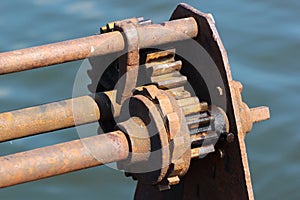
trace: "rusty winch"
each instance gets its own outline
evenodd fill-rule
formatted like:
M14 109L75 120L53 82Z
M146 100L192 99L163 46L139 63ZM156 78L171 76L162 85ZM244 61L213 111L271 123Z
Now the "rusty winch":
M213 17L209 14L205 14L185 4L180 4L172 14L170 21L159 24L155 24L143 18L133 18L110 23L100 29L101 34L73 40L15 51L0 54L0 73L5 74L77 60L87 59L91 67L87 72L91 83L88 87L90 95L0 114L0 142L99 121L99 130L94 136L25 152L0 157L0 187L5 187L117 161L117 167L138 182L135 195L135 199L197 199L201 198L216 199L253 199L253 194L244 138L246 134L252 130L252 123L268 119L270 116L268 107L249 108L241 98L242 84L232 79L228 60L225 49L218 34Z

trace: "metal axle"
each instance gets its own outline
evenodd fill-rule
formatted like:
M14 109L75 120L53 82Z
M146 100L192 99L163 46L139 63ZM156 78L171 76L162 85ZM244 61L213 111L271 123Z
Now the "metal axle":
M0 138L0 142L2 142L10 140L24 137L51 131L72 127L72 126L84 124L96 121L100 119L100 111L96 103L90 96L85 96L61 101L23 109L10 112L2 113L0 115L0 127L1 131Z
M125 50L126 46L126 40L118 30L113 32L71 40L62 42L35 47L3 53L0 54L0 74L4 74L22 71L72 61L84 59L90 57L104 55ZM198 33L198 29L196 21L191 17L187 18L161 23L163 24L155 24L147 25L137 28L138 34L144 36L140 38L139 45L142 48L146 48L186 39L196 37Z
M18 184L36 180L61 174L105 164L122 160L127 158L129 151L128 142L124 133L120 131L116 131L110 133L104 134L64 143L20 153L0 157L0 188L2 188Z

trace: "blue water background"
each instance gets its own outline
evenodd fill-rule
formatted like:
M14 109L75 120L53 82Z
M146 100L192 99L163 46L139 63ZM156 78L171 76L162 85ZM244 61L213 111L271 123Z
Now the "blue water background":
M220 34L228 53L234 79L241 81L244 86L243 98L251 106L266 105L270 106L272 119L255 125L252 132L246 137L246 141L254 191L256 199L272 200L277 199L300 199L300 99L300 69L299 65L300 51L300 0L281 1L283 0L263 1L256 0L248 1L239 1L235 0L219 1L194 0L186 2L205 12L209 12L213 14ZM91 35L98 32L99 27L111 21L139 16L150 18L155 22L162 22L167 20L179 1L164 0L141 1L133 0L129 1L113 0L109 1L83 0L9 0L0 1L0 52L7 51ZM77 200L108 199L132 199L134 194L135 182L125 177L122 173L106 167L97 167L86 170L0 190L0 199L12 200L27 199L33 200L48 199L62 200L69 199ZM0 112L26 107L72 97L73 82L81 62L77 61L47 68L7 75L0 77ZM0 144L0 155L8 154L54 144L78 138L75 129L69 129L47 134Z

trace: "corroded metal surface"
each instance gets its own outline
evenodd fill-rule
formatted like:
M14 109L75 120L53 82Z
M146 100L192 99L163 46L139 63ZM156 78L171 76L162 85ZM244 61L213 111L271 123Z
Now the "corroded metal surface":
M0 54L0 74L5 74L47 66L82 59L93 56L105 55L107 54L124 50L125 46L125 42L121 33L115 30L114 32L98 35L81 38L62 42L13 51ZM161 24L156 24L144 26L138 30L138 34L143 36L139 41L140 48L144 48L154 46L185 39L189 37L195 37L197 34L197 24L193 18L187 18ZM174 36L169 34L174 31Z
M166 121L163 126L167 131L167 135L163 134L160 131L159 135L161 143L161 148L163 161L162 166L166 169L168 173L162 173L158 182L157 183L163 180L167 181L163 183L159 183L161 191L163 185L163 188L169 188L170 185L177 184L177 181L184 176L188 169L190 161L190 139L187 125L186 125L184 113L181 110L175 98L171 95L165 91L158 89L155 85L144 86L140 93L148 97L151 101L156 103L159 109L161 114L158 114L158 116L154 116L155 120L158 118L162 118ZM141 181L138 179L142 184L146 182Z
M95 100L89 96L84 96L60 101L13 111L2 113L0 115L0 128L3 132L0 136L0 142L2 142L10 140L34 135L62 129L94 122L100 120L107 121L119 116L120 112L120 105L116 101L116 90L112 90L95 94Z
M132 90L137 87L137 82L139 67L140 54L139 53L139 40L140 42L139 34L137 28L139 25L138 19L134 18L115 23L116 29L120 31L124 35L126 46L126 56L122 56L127 60L123 63L119 61L119 77L121 80L120 87L122 88L117 90L117 102L121 104L132 95Z
M222 157L218 154L211 154L202 159L193 161L189 170L184 180L177 189L178 191L170 191L164 195L175 196L179 193L183 199L193 199L207 197L210 199L253 199L253 194L249 169L244 139L244 132L242 128L242 124L248 121L248 117L240 118L241 111L243 104L237 98L241 99L239 94L235 93L236 89L231 84L232 80L230 68L226 52L215 26L214 20L210 14L205 14L186 4L180 4L174 12L171 18L172 20L184 17L195 17L200 30L198 35L195 39L209 54L217 66L225 85L225 91L227 98L227 115L229 119L230 128L230 132L234 134L238 139L229 145L220 143L217 147L222 154ZM263 118L268 118L268 115Z
M139 45L141 49L144 48L152 47L164 44L176 42L174 41L180 41L196 37L198 33L197 23L196 23L195 19L191 17L186 17L188 18L177 19L179 20L170 21L159 24L154 24L146 26L142 26L137 28L138 32L139 35L144 36L140 38L140 40Z
M161 153L155 154L154 158L152 155L153 165L156 165L157 170L153 171L153 170L148 173L137 173L133 175L135 178L144 183L151 184L156 184L162 181L162 180L166 175L169 168L170 153L170 149L168 147L169 142L168 139L168 133L164 125L164 123L159 111L154 103L146 97L142 95L135 95L132 99L133 105L137 104L142 104L146 108L147 108L149 113L148 116L153 124L151 129L148 135L153 136L159 137L155 141L154 145L152 141L152 152L157 150ZM139 116L146 121L144 117L147 117L147 113L143 112L143 113L138 110L132 110L137 114L133 114ZM152 164L150 159L147 164Z
M78 170L96 166L125 159L127 158L129 150L128 143L125 134L120 131L117 131L105 134L82 139L42 148L6 156L0 157L0 188L6 187L26 182L66 173Z
M5 74L10 73L42 67L71 61L83 59L89 56L103 55L106 54L120 51L124 49L124 41L120 32L116 32L106 34L91 36L67 41L35 47L3 53L0 54L0 74Z
M205 14L185 4L180 4L171 17L172 21L154 25L149 21L143 21L139 25L139 19L120 21L102 28L102 32L113 32L65 42L0 54L0 74L15 72L49 65L122 51L125 55L117 59L116 80L108 83L109 87L113 86L126 74L125 81L119 81L123 87L121 101L117 101L119 89L95 95L95 101L87 96L6 113L0 114L0 128L5 133L0 136L0 142L7 140L92 122L99 120L100 124L110 123L110 130L122 129L118 131L21 153L0 157L0 187L5 187L116 161L127 174L138 180L135 199L200 199L204 198L215 199L254 199L253 194L244 138L247 132L251 131L253 123L270 118L268 107L249 108L242 100L242 84L232 79L226 51L217 32L214 20L210 14ZM206 50L216 65L217 72L212 73L208 67L204 68L210 79L216 82L212 94L207 94L206 85L200 76L193 76L195 66L174 52L182 49L178 43L184 44L191 37ZM222 106L212 102L210 95L225 96L226 103ZM171 50L155 52L161 45L170 45ZM216 73L219 73L223 86L218 86ZM146 82L137 85L139 78L146 78ZM188 83L197 91L186 90ZM139 53L140 48L152 48L151 53L146 49ZM94 74L95 68L88 72ZM174 61L179 57L182 61ZM155 169L150 167L157 165ZM157 150L159 154L154 155ZM149 166L152 170L147 170Z
M0 138L0 142L33 135L56 130L97 121L100 117L100 111L96 103L91 97L87 96L80 97L56 102L39 106L32 107L0 114L0 127L1 131Z

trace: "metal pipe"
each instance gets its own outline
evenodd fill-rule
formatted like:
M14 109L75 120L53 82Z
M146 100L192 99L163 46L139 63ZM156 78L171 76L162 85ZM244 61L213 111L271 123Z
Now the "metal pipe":
M0 142L23 137L56 130L71 127L75 125L79 125L94 122L100 120L100 111L95 101L89 96L80 97L51 103L33 107L13 111L0 114L0 128L1 132L0 137Z
M125 46L124 38L120 32L114 30L114 32L98 35L81 38L57 43L45 45L8 52L0 54L0 74L5 74L47 66L66 62L78 60L93 56L97 56L117 52L124 50ZM175 41L184 40L190 37L192 38L197 36L198 30L196 20L190 17L191 18L186 18L158 24L145 25L137 29L140 37L139 46L143 48L164 44Z
M120 32L114 32L106 34L97 35L71 40L50 44L29 48L2 53L0 55L0 74L4 74L28 70L51 65L82 59L95 55L102 55L110 53L117 52L123 50L125 46L123 38Z
M188 17L190 18L185 18L166 22L159 24L154 24L146 26L142 26L137 28L139 36L139 44L140 48L146 48L165 44L174 42L188 39L196 37L198 33L198 28L196 20L192 17Z
M84 96L66 100L51 103L3 113L0 113L0 128L1 132L0 137L0 142L2 142L10 140L34 135L71 127L85 124L95 122L99 120L110 120L115 117L119 117L121 106L116 101L116 90L112 90L95 94L95 100L89 96Z
M82 139L42 148L6 156L0 157L0 188L6 187L22 183L36 180L61 174L92 167L126 159L128 157L129 151L128 142L124 133L120 131L118 131Z

